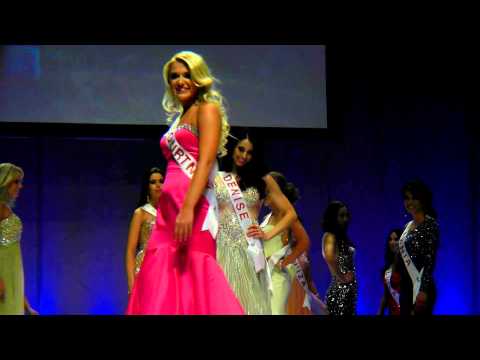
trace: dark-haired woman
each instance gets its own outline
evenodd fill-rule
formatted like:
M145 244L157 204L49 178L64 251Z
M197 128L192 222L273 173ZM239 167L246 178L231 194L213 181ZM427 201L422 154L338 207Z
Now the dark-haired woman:
M276 308L278 312L285 311L287 315L326 315L326 306L320 298L311 273L311 261L309 256L310 242L309 236L302 223L300 216L292 224L288 230L283 233L281 245L290 247L287 253L283 258L278 261L278 266L274 268L277 275L283 275L279 270L288 271L291 276L287 279L291 282L283 281L284 287L280 287L279 291L275 292L275 288L273 289L272 310ZM286 177L282 174L278 172L273 171L269 173L277 183L284 194L293 206L300 197L298 188L292 183L287 181ZM268 249L270 241L264 243L266 256L273 252ZM286 310L284 309L285 293L287 297ZM271 221L268 214L263 223Z
M247 314L271 314L269 287L271 289L263 247L263 242L268 241L286 230L296 218L295 210L283 194L275 181L269 174L261 158L262 154L261 143L250 130L243 129L238 137L231 145L228 156L223 159L222 170L216 179L215 185L219 211L219 231L217 237L217 260L223 269L232 288ZM267 194L270 203L278 210L278 218L275 224L267 231L263 231L258 224L257 219Z
M347 206L343 203L339 201L333 201L328 206L324 214L322 225L324 233L322 240L322 254L327 264L332 276L332 280L326 295L326 303L329 314L335 316L342 316L355 315L356 311L357 294L358 288L354 263L354 255L355 249L347 233L350 216Z
M154 225L156 221L158 203L161 193L162 187L164 180L164 172L156 167L152 167L144 177L141 188L140 197L136 209L133 214L130 224L127 243L125 260L128 285L128 292L130 293L132 289L134 280L140 269L143 259L145 250Z
M384 315L386 308L390 315L400 315L400 277L398 272L393 272L393 264L395 256L398 251L398 242L402 233L402 229L394 229L389 232L386 240L385 249L385 264L382 273L384 288L384 293L381 300L380 308L377 315Z
M290 301L292 294L296 301L294 305L295 315L299 312L303 314L311 314L311 308L310 301L313 301L310 288L313 284L312 280L308 271L308 265L305 261L310 244L310 239L299 218L291 224L288 230L267 241L264 242L265 254L269 262L271 271L272 287L272 294L271 298L272 314L277 315L285 315L290 314L289 309ZM299 192L293 183L287 181L286 177L282 174L278 172L270 172L270 174L278 184L282 192L287 198L292 205L299 199ZM268 196L265 204L271 208L272 212L266 216L262 226L264 231L268 231L278 220L278 210L270 204Z
M405 209L411 215L412 219L406 226L404 231L399 240L399 251L394 263L394 270L400 274L400 309L401 315L432 315L436 297L436 290L433 275L439 239L439 227L436 220L437 214L433 207L433 199L431 191L422 181L417 180L407 183L402 189Z

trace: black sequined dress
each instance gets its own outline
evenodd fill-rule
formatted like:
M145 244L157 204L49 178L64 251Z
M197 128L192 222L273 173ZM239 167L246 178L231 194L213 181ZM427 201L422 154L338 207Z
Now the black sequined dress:
M427 300L423 307L415 306L412 301L413 295L413 284L403 261L400 255L398 255L395 262L401 278L400 285L400 310L402 315L410 315L415 308L416 314L432 314L436 296L436 291L433 276L435 262L439 239L439 226L435 219L427 215L424 222L420 224L406 235L405 242L405 247L415 266L419 272L423 269L420 288L420 292L424 292L427 296Z
M332 280L326 294L326 300L325 300L329 314L335 316L355 315L356 311L356 307L358 287L356 279L354 260L354 255L355 249L347 244L341 243L337 247L337 254L336 259L339 271L343 275L347 274L347 272L353 272L353 281L346 283L341 282L336 276L332 276Z

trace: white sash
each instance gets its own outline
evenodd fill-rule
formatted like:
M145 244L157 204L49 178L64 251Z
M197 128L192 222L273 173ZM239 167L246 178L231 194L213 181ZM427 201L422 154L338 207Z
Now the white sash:
M297 278L303 288L305 292L305 296L304 300L303 307L308 308L313 314L318 315L327 315L328 313L326 305L314 294L309 290L307 283L304 273L299 263L299 259L297 259L293 265L295 269L296 275ZM271 255L267 263L267 267L269 286L270 291L274 291L271 282L271 271L278 262L281 259L290 253L292 249L291 248L290 243ZM260 226L263 227L267 226L272 215L270 212L264 219Z
M400 293L394 289L392 288L391 283L392 268L390 268L385 271L385 275L384 275L387 286L388 289L392 297L397 304L400 305Z
M291 250L289 245L287 245L280 249L270 256L267 262L267 266L268 286L269 290L273 292L272 273L271 274L272 269L274 269L276 264L283 258L288 254L289 250Z
M148 213L155 217L157 217L157 210L149 203L148 203L141 207L141 208Z
M318 315L327 315L327 308L323 301L316 296L309 288L304 272L300 264L299 258L297 258L294 264L293 264L295 268L296 272L296 277L305 292L305 296L304 300L303 307L307 308L315 314ZM305 252L300 256L306 257Z
M168 146L172 154L173 158L188 178L191 180L196 169L197 163L195 159L187 150L182 147L175 137L175 133L177 125L180 119L179 116L166 134L165 134ZM218 210L214 187L214 183L215 177L218 171L218 165L216 160L210 172L207 186L205 190L204 194L209 204L207 215L201 229L202 231L207 230L211 233L212 236L215 240L218 230Z
M407 225L402 235L399 240L399 248L401 256L404 262L406 268L411 278L413 285L413 305L416 301L416 298L419 292L421 284L421 280L423 273L424 269L423 267L419 273L406 249L405 244L406 237L410 230L414 222L410 221Z
M291 250L290 245L287 245L283 247L270 256L268 262L271 268L274 268L275 265L290 252L288 251Z
M224 184L228 191L231 203L239 221L241 227L245 234L248 243L247 252L253 261L256 273L266 268L265 257L263 249L263 244L260 239L251 238L246 235L248 229L253 223L248 211L248 208L243 196L242 192L237 183L234 176L230 173L220 172L221 177Z

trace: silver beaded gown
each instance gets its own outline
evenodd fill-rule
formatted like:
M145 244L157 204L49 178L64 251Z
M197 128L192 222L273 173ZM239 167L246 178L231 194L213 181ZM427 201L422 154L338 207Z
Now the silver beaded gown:
M135 275L137 275L140 270L141 264L142 264L146 248L156 221L156 215L157 217L156 209L152 208L154 207L148 204L147 204L142 207L143 210L147 212L154 217L152 220L142 222L140 230L140 235L138 244L136 252L135 263Z
M19 217L12 212L10 216L0 222L0 278L3 282L5 287L5 294L3 299L0 299L0 315L24 315L24 274L20 241L22 233L22 223Z
M217 244L217 260L224 271L230 285L244 309L246 314L251 315L267 315L271 314L271 309L266 270L263 270L257 274L254 268L253 262L247 253L247 240L231 202L228 191L220 175L217 175L215 182L215 188L219 211L219 229L216 240ZM258 189L251 187L242 192L245 201L251 215L257 214L261 206L261 202Z

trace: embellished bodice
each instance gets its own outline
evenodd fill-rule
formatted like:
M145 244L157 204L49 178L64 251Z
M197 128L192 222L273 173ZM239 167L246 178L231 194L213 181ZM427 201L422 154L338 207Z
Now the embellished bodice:
M219 232L217 242L222 243L228 243L235 246L247 246L246 237L243 231L230 199L229 192L220 175L217 175L215 182L215 192L217 200L219 212ZM258 190L254 186L242 191L242 194L246 204L251 218L256 224L256 216L260 210L261 204L260 196Z
M193 126L188 124L177 125L174 131L175 137L179 144L186 150L198 161L199 145L199 136L198 129ZM167 138L167 132L161 139L160 146L164 156L168 162L172 162L178 167L173 158L172 153L168 147Z
M406 229L406 234L403 235L405 248L408 254L418 271L424 269L422 277L421 291L424 291L432 286L433 280L433 270L435 265L436 255L440 235L438 222L435 219L427 215L425 221L412 230L408 230L412 227L412 222L408 223ZM402 277L407 281L410 279L402 259L399 262L400 265L398 270L400 271Z
M20 219L17 215L12 212L10 216L0 222L0 246L8 246L15 243L20 242L23 227Z
M137 249L136 256L135 273L138 273L141 265L143 261L145 250L147 246L149 240L154 226L156 222L156 210L153 206L149 206L149 204L147 204L141 208L148 213L154 217L150 220L143 221L140 228L140 234Z
M354 256L355 252L355 248L351 246L344 244L340 244L337 248L337 261L339 270L341 274L345 274L349 272L355 273Z

